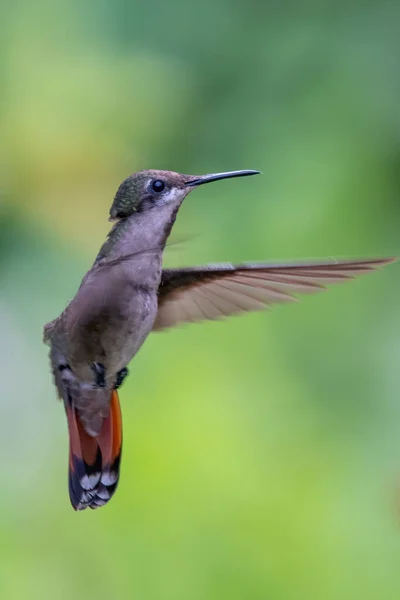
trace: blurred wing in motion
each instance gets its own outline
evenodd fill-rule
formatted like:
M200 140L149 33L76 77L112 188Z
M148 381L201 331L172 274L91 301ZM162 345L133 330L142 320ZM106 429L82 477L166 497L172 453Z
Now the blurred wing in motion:
M317 263L279 264L251 264L233 265L228 263L181 269L168 269L163 271L158 298L159 310L152 330L160 330L174 326L180 323L217 319L238 313L266 309L272 304L296 300L293 296L299 293L313 293L323 290L326 284L338 283L352 279L357 276L378 269L396 259L390 258L381 259L321 262Z

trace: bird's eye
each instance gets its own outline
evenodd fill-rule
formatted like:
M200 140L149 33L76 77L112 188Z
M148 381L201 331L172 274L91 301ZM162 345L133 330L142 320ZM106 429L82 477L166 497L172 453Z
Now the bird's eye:
M163 181L160 180L156 180L152 182L152 189L155 193L159 193L163 191L165 187L165 185Z

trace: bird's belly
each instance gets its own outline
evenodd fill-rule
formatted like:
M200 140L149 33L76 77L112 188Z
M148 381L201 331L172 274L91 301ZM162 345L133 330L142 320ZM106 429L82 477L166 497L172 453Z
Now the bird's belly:
M114 341L113 353L107 355L107 369L112 372L116 373L126 366L132 359L138 351L151 331L155 316L155 314L144 318L141 322L132 321L121 328L121 333ZM107 336L107 331L104 335Z
M81 322L75 331L74 340L74 351L69 356L70 365L75 374L83 381L93 381L92 363L100 363L104 365L107 384L111 385L119 371L127 365L140 348L151 330L157 313L157 294L146 290L135 291L131 289L119 294L118 301L114 304L109 302L92 313L85 322Z

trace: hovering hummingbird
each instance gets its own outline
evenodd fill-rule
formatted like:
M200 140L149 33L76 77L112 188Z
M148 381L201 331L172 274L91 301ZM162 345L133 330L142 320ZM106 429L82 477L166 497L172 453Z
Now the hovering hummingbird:
M122 419L117 391L128 373L127 366L150 333L182 323L221 318L232 314L263 309L272 304L293 300L293 294L316 292L324 288L324 284L344 281L383 266L394 259L380 259L284 264L253 263L237 265L226 263L179 269L162 269L163 251L182 202L193 189L204 184L222 179L260 174L259 170L244 170L196 176L164 171L150 170L132 174L119 187L110 210L110 220L115 222L93 265L84 277L76 295L59 317L44 326L44 342L50 346L51 365L58 393L64 403L69 428L69 495L74 510L93 509L108 503L118 484L122 442Z

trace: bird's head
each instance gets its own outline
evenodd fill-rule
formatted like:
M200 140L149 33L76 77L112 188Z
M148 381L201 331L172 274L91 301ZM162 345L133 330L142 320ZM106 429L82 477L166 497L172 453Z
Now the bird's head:
M169 171L152 170L138 172L131 175L121 184L117 192L110 210L110 220L125 218L139 212L156 209L167 204L172 204L179 207L187 195L197 186L221 179L259 174L259 171L247 170L235 171L211 174L200 176L182 174Z

